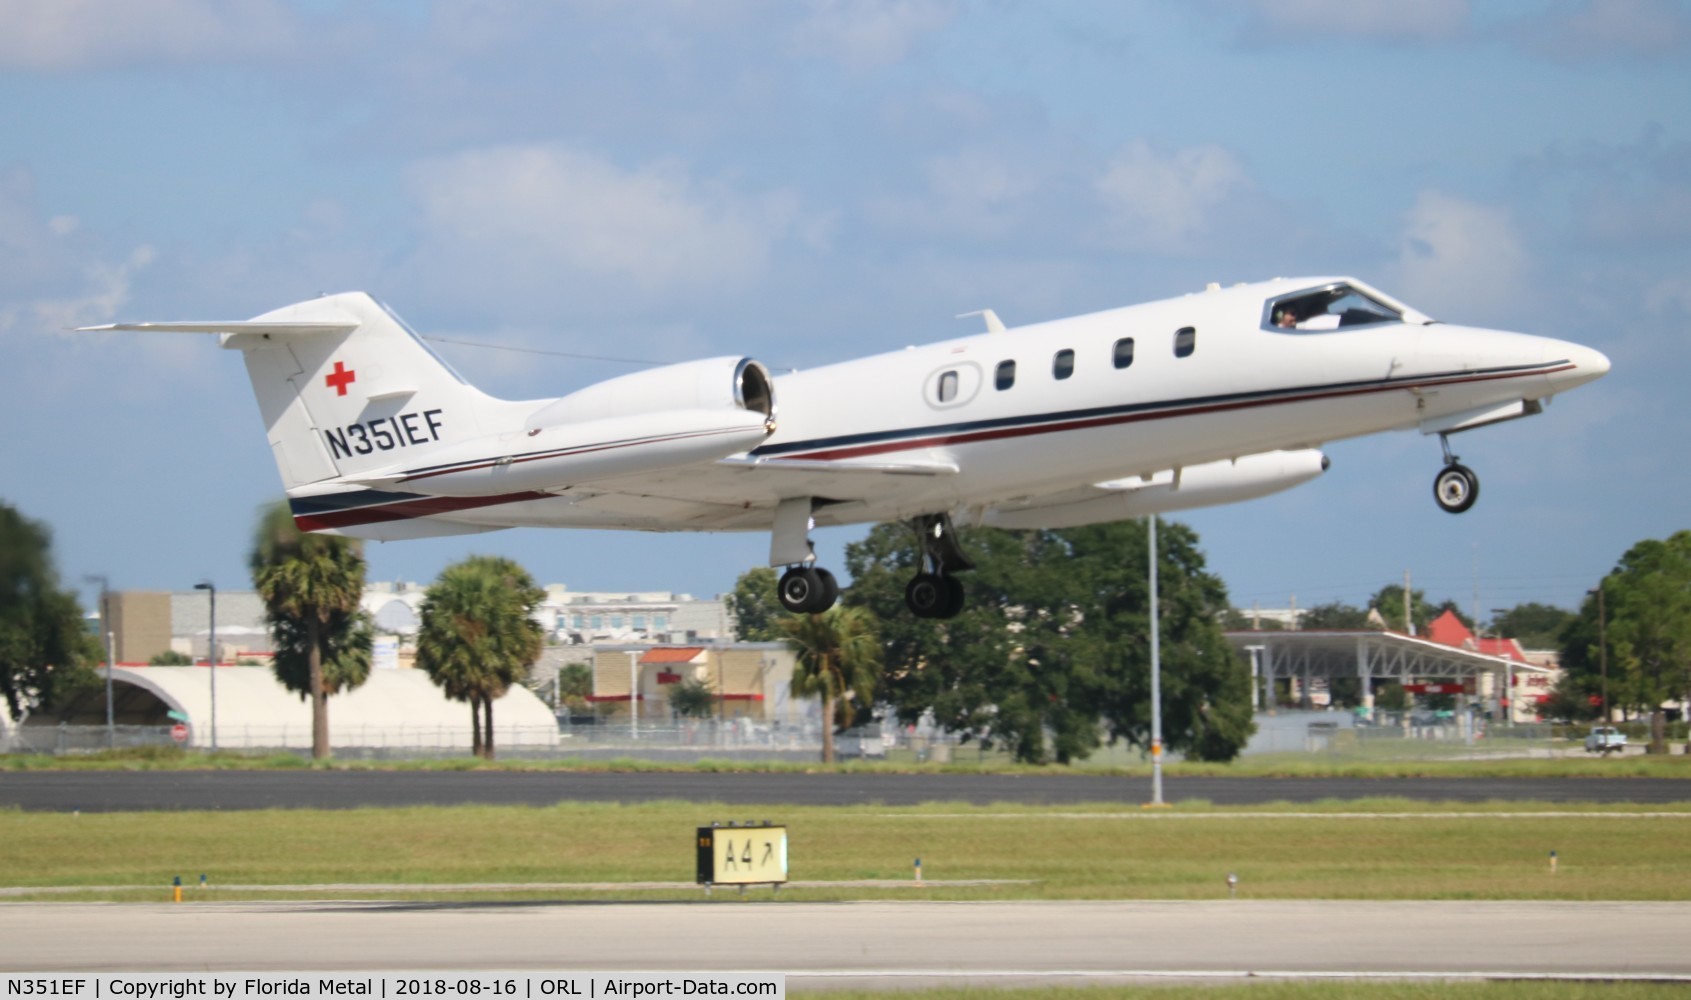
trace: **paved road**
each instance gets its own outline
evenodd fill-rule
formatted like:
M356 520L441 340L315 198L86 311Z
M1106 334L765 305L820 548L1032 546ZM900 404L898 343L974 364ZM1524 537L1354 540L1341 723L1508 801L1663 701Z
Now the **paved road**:
M790 985L911 985L938 980L1077 982L1184 973L1205 975L1386 973L1665 977L1691 978L1691 904L1586 902L1557 907L1531 902L1199 901L1133 902L792 903L727 899L710 902L647 904L225 903L145 904L0 904L0 969L11 971L329 970L730 971L786 973Z
M0 772L0 806L36 811L246 810L272 808L339 808L469 804L549 805L567 801L636 802L667 799L740 805L903 805L927 802L1008 803L1035 805L1148 802L1149 779L1068 775L829 774L343 771L67 772ZM1171 777L1165 780L1166 801L1206 800L1227 806L1391 796L1423 801L1482 802L1487 800L1659 804L1691 801L1691 780L1623 778L1386 778L1215 778Z

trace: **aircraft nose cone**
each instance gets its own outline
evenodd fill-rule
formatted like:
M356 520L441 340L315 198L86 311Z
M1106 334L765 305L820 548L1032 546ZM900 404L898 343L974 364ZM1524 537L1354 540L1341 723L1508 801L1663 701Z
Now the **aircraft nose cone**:
M1607 356L1595 349L1574 343L1558 341L1547 352L1548 357L1567 361L1573 367L1551 375L1558 391L1587 383L1601 377L1610 370L1611 364Z

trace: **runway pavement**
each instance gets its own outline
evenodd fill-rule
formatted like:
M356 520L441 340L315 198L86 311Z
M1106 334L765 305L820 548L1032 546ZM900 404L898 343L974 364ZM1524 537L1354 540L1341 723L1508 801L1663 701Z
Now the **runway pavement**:
M1145 803L1151 796L1149 779L1078 775L864 774L498 771L42 771L0 773L0 806L42 811L246 810L272 808L336 808L479 804L547 806L563 802L629 802L679 800L737 805L904 805L933 802L1069 805L1084 803ZM1391 796L1423 801L1519 801L1657 804L1691 801L1691 780L1632 778L1223 778L1170 776L1164 779L1166 801L1206 800L1226 806Z
M0 969L7 971L507 970L785 973L790 986L956 984L966 981L1086 982L1161 977L1396 975L1430 976L1691 978L1691 903L1395 902L1329 901L816 903L721 898L712 902L632 904L257 903L111 904L0 904Z

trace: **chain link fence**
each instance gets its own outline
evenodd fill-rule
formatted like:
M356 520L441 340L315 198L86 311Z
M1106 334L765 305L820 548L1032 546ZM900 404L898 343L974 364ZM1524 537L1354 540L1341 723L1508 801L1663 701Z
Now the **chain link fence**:
M766 723L750 719L629 721L562 718L555 732L496 725L495 750L500 759L633 759L681 764L706 760L809 763L821 759L822 735L818 722ZM1286 754L1330 759L1415 760L1579 755L1583 748L1578 737L1554 732L1548 723L1508 726L1468 720L1382 715L1364 725L1339 712L1285 712L1257 717L1259 726L1243 756ZM836 755L840 760L867 760L909 765L948 764L987 766L1012 762L1007 752L959 735L922 727L875 724L834 735ZM74 755L109 750L205 750L201 741L177 742L170 726L41 725L15 726L0 733L0 753ZM464 727L332 727L331 744L335 757L358 760L418 760L468 757L471 733ZM310 727L229 727L219 727L219 745L223 751L258 756L278 754L309 755ZM1137 767L1150 762L1146 750L1119 743L1101 747L1075 766L1083 768Z

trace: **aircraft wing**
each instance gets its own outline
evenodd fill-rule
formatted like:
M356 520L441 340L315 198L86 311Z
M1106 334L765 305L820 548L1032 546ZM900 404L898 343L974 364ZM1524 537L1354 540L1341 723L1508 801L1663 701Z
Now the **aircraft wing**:
M360 537L385 539L526 525L666 531L685 530L768 530L777 504L793 496L817 497L817 524L849 523L892 516L909 509L948 506L949 482L959 470L955 464L939 460L865 464L735 457L730 459L612 477L550 491L524 491L501 496L441 497L405 492L405 485L371 480L364 489L294 496L295 511L316 525Z

